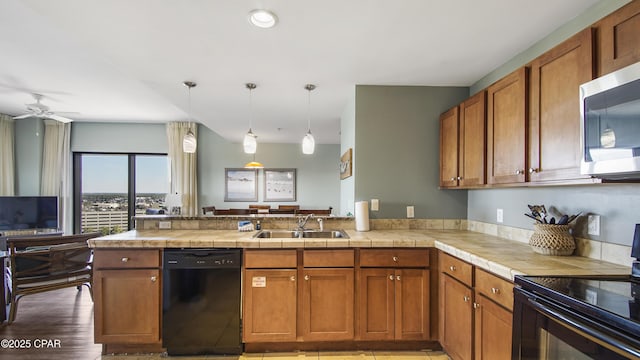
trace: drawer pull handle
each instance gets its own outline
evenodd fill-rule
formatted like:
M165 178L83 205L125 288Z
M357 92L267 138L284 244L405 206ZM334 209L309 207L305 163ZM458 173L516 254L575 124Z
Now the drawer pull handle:
M305 275L304 278L307 282L310 278L310 276L309 275Z
M396 278L397 281L400 281L401 280L401 276L399 275L397 275Z
M295 276L291 276L290 279L291 281L295 281Z
M500 289L498 288L494 288L496 287L492 288L491 287L491 292L494 294L498 294L500 293Z
M123 257L121 260L121 261L126 263L127 261L128 263L129 259L128 257Z
M456 179L456 177L451 177L451 181L455 181Z
M452 266L449 267L450 271L456 271L456 267L452 265Z
M394 280L394 276L393 275L389 275L389 278L392 282Z
M478 309L480 306L481 305L475 302L473 304L473 308L476 309Z
M470 297L468 296L464 296L463 298L464 302L468 302L470 301Z
M150 280L152 281L150 282L156 282L157 278L156 276L151 276Z
M398 262L399 258L396 256L394 256L393 259L394 262Z

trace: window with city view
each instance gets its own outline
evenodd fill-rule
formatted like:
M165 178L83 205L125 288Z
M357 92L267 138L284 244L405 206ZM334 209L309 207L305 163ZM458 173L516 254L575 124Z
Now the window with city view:
M148 209L165 210L165 201L166 195L169 190L169 172L168 157L164 155L118 154L93 154L83 153L76 155L75 163L76 171L80 173L76 178L76 194L80 194L80 203L75 206L81 213L76 215L77 228L82 232L91 232L98 231L104 234L111 234L126 231L134 226L130 218L136 215L145 214Z

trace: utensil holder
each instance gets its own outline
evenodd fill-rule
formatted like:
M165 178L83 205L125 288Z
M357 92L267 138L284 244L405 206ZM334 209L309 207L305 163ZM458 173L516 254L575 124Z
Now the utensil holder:
M572 255L576 247L574 238L571 234L569 225L543 224L534 224L534 232L531 237L529 243L534 252L546 255L560 255L564 256L568 255Z

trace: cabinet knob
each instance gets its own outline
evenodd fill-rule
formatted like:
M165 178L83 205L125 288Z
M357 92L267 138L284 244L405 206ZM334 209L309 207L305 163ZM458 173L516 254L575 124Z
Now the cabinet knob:
M150 278L151 282L156 282L157 278L156 276L151 276Z
M395 256L392 258L394 262L398 262L399 258L396 256Z
M456 180L456 177L450 177L452 178L449 180L454 181Z
M524 174L524 170L516 170L515 173L517 175L519 175Z
M290 279L291 281L295 281L295 276L291 276Z
M452 266L449 267L450 271L456 271L456 267L452 265Z
M124 257L120 260L123 262L128 262L129 260L129 258L128 257Z
M528 170L530 174L537 173L538 171L538 169L536 168L529 168L529 170Z
M494 294L498 294L500 293L500 289L498 288L491 288L491 292Z
M401 276L399 275L397 275L396 278L397 281L400 281L401 280Z
M481 305L475 302L473 304L473 308L476 309L478 309L480 306Z
M305 275L304 278L307 282L310 278L310 276L309 275Z
M463 298L464 302L468 302L470 301L470 297L468 296L464 296Z
M458 175L457 180L462 180L462 178L463 177L459 176Z
M393 275L389 275L389 278L392 282L394 280L394 276Z

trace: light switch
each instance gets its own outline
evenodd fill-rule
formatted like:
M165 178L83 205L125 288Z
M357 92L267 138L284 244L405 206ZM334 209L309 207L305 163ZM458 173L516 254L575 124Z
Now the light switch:
M379 199L372 199L371 202L371 211L379 211Z
M407 218L414 218L414 206L407 206Z

